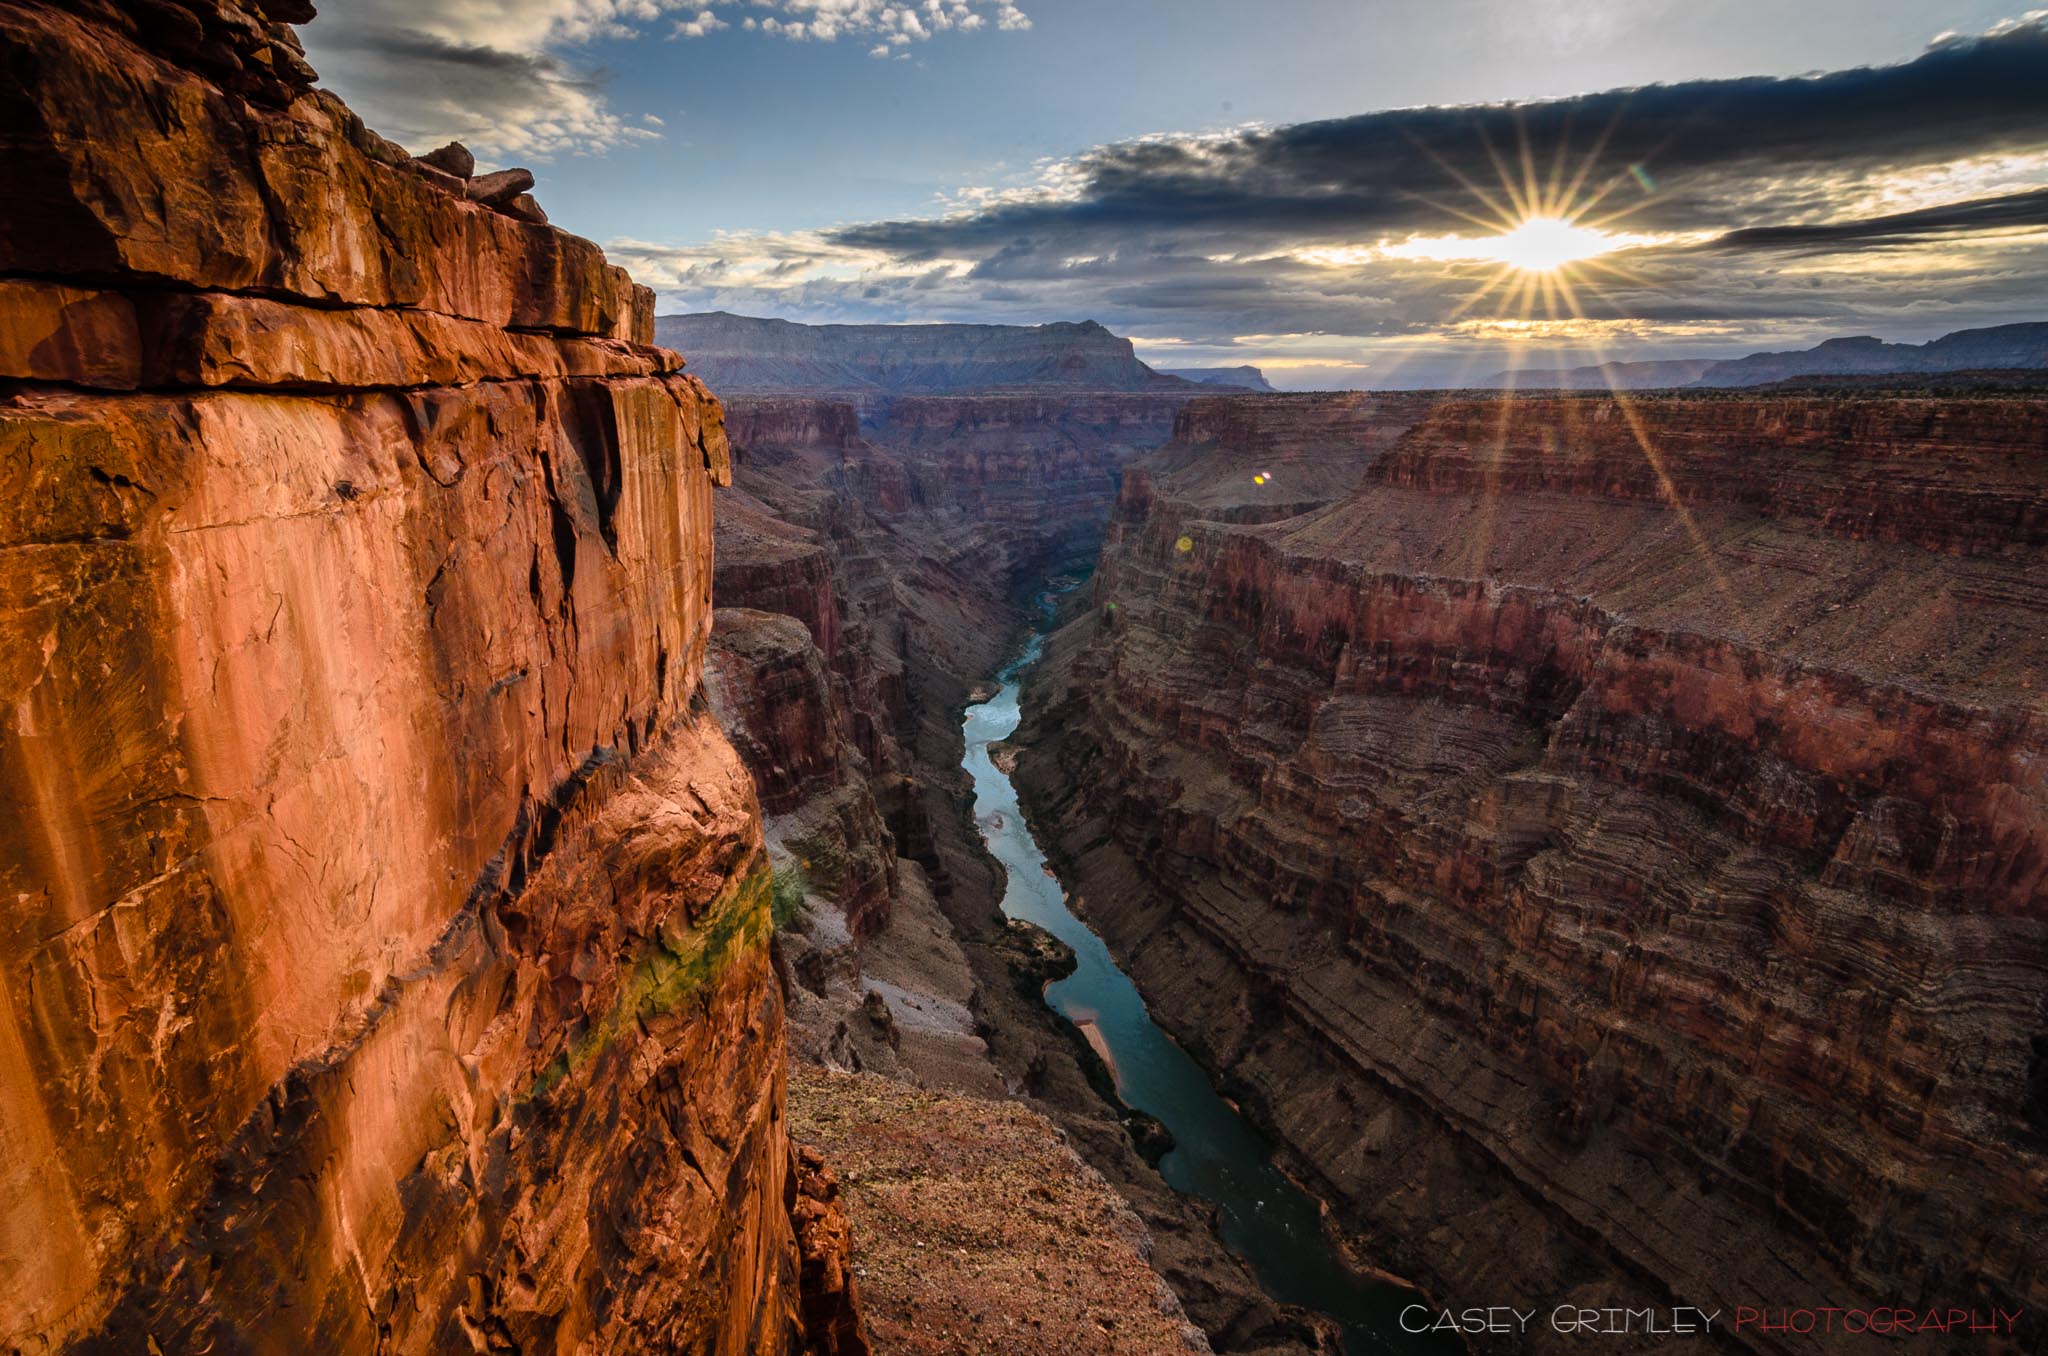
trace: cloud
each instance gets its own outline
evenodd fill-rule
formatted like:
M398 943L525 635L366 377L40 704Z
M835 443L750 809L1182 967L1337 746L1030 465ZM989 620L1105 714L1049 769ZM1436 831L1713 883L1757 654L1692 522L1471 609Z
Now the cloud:
M894 55L885 49L927 39L948 31L971 32L984 28L992 15L999 31L1029 30L1032 20L1010 0L746 0L750 8L774 12L764 16L749 14L740 21L743 29L797 41L833 42L842 37L864 40L880 38L870 50L872 55ZM728 27L714 15L715 28ZM731 0L726 8L737 10L737 0ZM703 36L694 32L682 36Z
M418 152L451 140L461 140L488 163L517 158L547 159L566 154L600 153L619 146L659 138L654 126L613 113L603 98L601 73L576 69L545 49L523 50L396 26L388 28L344 28L326 33L324 42L307 44L326 81L384 135Z
M1850 245L1867 248L1912 244L1930 236L1953 237L1977 232L2022 231L2048 227L2048 187L1876 217L1819 223L1748 227L1727 232L1711 243L1717 249L1788 249L1829 250Z
M718 17L714 11L703 8L694 17L676 22L671 31L671 37L699 38L730 27L728 22Z
M842 37L877 40L891 50L947 33L1029 29L1031 20L1010 0L729 0L708 5L702 0L477 0L437 5L414 0L352 0L332 6L302 33L310 57L327 82L381 133L416 151L460 139L489 163L599 153L658 138L658 121L612 110L605 95L605 73L580 50L597 41L632 39L663 30L669 39L705 39L729 30L799 41L833 42Z
M847 232L848 241L903 252L946 252L1055 234L1063 256L1076 240L1121 241L1134 232L1161 232L1186 242L1209 232L1239 248L1247 241L1355 240L1378 233L1440 231L1458 223L1457 213L1514 212L1516 196L1580 182L1575 199L1626 212L1628 228L1688 231L1745 224L1761 209L1793 210L1837 204L1869 175L2048 146L2048 26L2038 21L1976 40L1949 39L1908 64L1792 79L1760 78L1659 85L1530 104L1421 108L1201 137L1153 137L1097 148L1076 162L1082 188L961 218L876 223ZM1631 165L1643 167L1658 189L1644 194Z
M1399 109L1312 123L1132 139L1041 166L1032 184L957 194L931 217L862 223L803 237L731 236L679 250L640 245L626 262L670 293L670 302L821 320L1098 319L1142 340L1196 349L1184 361L1244 361L1264 348L1364 370L1424 348L1501 364L1516 344L1712 352L1851 330L1916 334L2041 315L2048 303L2048 18L2038 14L1974 37L1945 36L1909 62L1801 77L1700 80L1519 104ZM1562 290L1470 257L1516 218L1568 214L1611 235L1611 252L1570 269Z

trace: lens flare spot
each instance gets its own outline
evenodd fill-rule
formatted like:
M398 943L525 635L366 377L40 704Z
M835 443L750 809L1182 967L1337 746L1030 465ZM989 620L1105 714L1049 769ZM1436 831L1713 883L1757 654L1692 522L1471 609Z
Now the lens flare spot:
M1187 553L1192 551L1194 544L1192 537L1187 535L1182 535L1175 542L1176 550L1182 553Z

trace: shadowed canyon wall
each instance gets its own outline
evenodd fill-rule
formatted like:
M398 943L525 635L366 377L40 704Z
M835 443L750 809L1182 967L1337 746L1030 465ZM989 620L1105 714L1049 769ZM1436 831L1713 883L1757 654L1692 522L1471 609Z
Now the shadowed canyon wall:
M1453 1305L1684 1304L1719 1310L1730 1342L1764 1351L1886 1350L1903 1339L1736 1328L1740 1307L1888 1307L2020 1312L2017 1335L1970 1335L1968 1349L2042 1351L2048 1287L2048 1014L2048 746L2041 695L2048 678L2048 405L2037 398L1740 397L1453 400L1429 408L1363 396L1199 399L1185 409L1172 446L1130 468L1086 612L1062 631L1029 691L1018 778L1070 885L1166 1022L1275 1130L1293 1163L1337 1201L1359 1244ZM1535 1348L1576 1349L1589 1338L1544 1332Z
M845 1229L824 1193L794 1180L783 1121L783 1012L769 957L769 882L751 779L709 716L700 682L711 617L711 495L729 473L719 404L652 340L652 296L516 196L419 166L310 84L287 20L311 17L296 0L182 5L0 4L0 580L0 1351L782 1351L798 1338L799 1208L811 1272L829 1273ZM846 1293L811 1305L847 1351Z

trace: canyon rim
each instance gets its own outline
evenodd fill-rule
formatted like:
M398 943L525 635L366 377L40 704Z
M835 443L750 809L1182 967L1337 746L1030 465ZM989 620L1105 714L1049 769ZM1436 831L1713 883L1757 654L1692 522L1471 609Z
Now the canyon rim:
M2048 1353L2048 17L1982 1L1638 4L1468 2L1460 26L1420 0L1246 12L1218 0L488 0L0 0L0 1352L882 1356Z

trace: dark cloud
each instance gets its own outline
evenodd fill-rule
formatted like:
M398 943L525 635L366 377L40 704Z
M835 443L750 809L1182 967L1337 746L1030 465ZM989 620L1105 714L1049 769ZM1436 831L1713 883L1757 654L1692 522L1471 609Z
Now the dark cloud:
M2048 188L1863 219L1823 223L1748 227L1729 232L1712 243L1711 249L1837 248L1845 245L1880 246L1914 243L1926 237L2048 226Z
M561 78L564 68L558 60L545 53L503 50L485 45L459 42L407 28L358 30L342 28L325 45L328 51L363 55L377 60L406 66L408 78L433 77L452 70L476 73L486 78L512 80L544 80Z
M596 152L658 137L650 127L621 118L607 107L603 91L609 76L600 68L572 66L542 46L498 42L491 24L473 23L474 34L453 36L413 26L430 16L404 0L363 0L345 23L317 23L304 30L310 56L328 84L360 110L379 132L412 149L421 151L450 139L461 139L490 164ZM537 12L561 0L516 0L515 9Z
M1804 77L1712 80L1611 91L1540 103L1400 110L1209 138L1157 139L1102 147L1081 159L1082 190L1070 200L1011 203L965 217L870 223L839 231L836 241L914 259L966 254L1015 270L1020 260L1048 249L1066 255L1166 234L1186 243L1208 240L1243 248L1264 240L1350 240L1382 234L1462 229L1458 212L1491 215L1484 199L1512 212L1511 197L1533 182L1539 194L1577 182L1576 202L1604 194L1594 215L1618 211L1632 230L1687 230L1748 225L1758 212L1824 209L1832 187L1846 178L2048 146L2048 25L2030 21L1991 36L1946 41L1908 63ZM1639 167L1656 188L1648 191L1630 167Z

